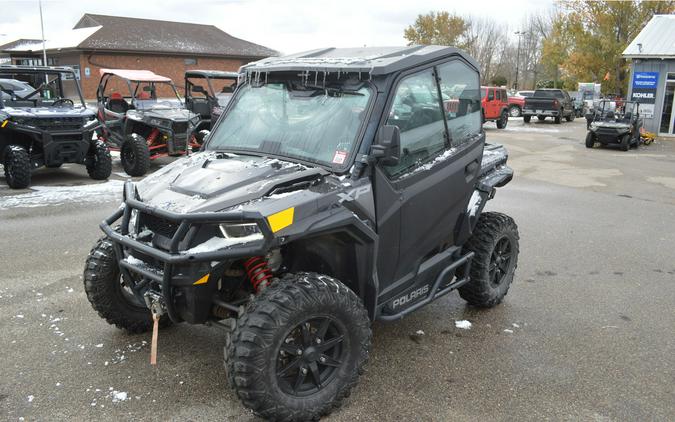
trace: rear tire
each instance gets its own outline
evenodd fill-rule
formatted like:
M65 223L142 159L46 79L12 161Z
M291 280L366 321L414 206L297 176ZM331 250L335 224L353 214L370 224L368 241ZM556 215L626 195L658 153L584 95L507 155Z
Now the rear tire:
M474 252L474 257L471 264L470 275L470 281L458 289L460 296L470 304L479 307L492 307L500 303L507 293L513 279L517 265L519 246L519 237L517 225L511 217L500 213L486 212L481 215L471 237L464 247L465 252Z
M523 119L524 123L530 123L531 119L531 116L529 115L525 115L527 116L523 116Z
M540 121L545 121L546 117L547 116L539 115L538 114L537 119Z
M574 112L572 112L567 116L566 117L566 121L568 122L572 122L574 120L575 116Z
M594 132L589 132L586 137L585 144L587 148L593 148L595 144L595 135L592 133Z
M370 321L361 300L341 282L328 276L309 273L290 274L268 286L250 302L244 314L240 316L225 347L227 377L243 404L265 419L292 421L316 420L338 407L357 382L367 360L371 341Z
M112 159L107 145L101 141L95 141L90 148L90 152L86 160L86 166L89 177L95 180L104 180L108 178L112 171Z
M150 164L150 152L146 140L141 136L135 133L128 136L125 142L123 143L120 154L122 165L126 173L133 177L142 176L147 172Z
M106 237L102 237L96 244L90 252L85 264L84 275L84 288L89 301L100 317L106 320L109 324L114 325L131 333L141 333L151 330L153 324L151 312L144 304L135 303L123 289L119 267L115 255L112 242ZM171 322L166 315L160 318L160 327L166 327Z
M500 116L500 117L496 122L497 128L499 129L505 129L508 123L508 113L505 111L503 111Z
M27 150L21 146L13 145L9 145L5 150L3 166L6 182L11 189L23 189L29 187L31 180L31 165L30 156Z

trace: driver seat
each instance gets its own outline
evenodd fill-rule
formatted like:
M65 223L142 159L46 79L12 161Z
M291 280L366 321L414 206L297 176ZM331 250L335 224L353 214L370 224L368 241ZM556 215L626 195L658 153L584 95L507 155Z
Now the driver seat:
M129 105L124 99L120 93L116 92L111 94L106 108L116 113L126 113L129 109Z

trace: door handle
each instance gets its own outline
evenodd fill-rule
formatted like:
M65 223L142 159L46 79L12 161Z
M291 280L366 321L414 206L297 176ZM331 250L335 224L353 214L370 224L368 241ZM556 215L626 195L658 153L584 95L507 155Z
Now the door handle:
M479 165L478 160L474 160L465 167L465 175L468 177L472 177L477 169Z

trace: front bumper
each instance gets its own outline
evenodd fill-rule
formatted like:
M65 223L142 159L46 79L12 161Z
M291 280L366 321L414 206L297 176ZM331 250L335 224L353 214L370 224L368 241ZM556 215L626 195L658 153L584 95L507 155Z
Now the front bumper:
M114 214L101 223L100 227L113 243L117 260L123 276L128 279L143 279L134 288L136 295L142 300L141 290L151 282L157 282L160 286L166 310L171 320L178 322L185 320L192 323L202 323L208 318L209 307L200 306L206 301L210 304L215 292L215 283L195 284L195 281L207 274L215 274L225 269L223 264L228 264L236 260L253 256L265 255L274 241L274 236L265 218L259 212L237 211L212 212L185 214L168 211L151 206L138 200L133 183L126 181L124 189L124 203ZM192 252L185 246L201 226L222 224L225 223L257 223L263 236L261 240L231 246L224 249L201 252ZM154 246L150 243L138 240L130 234L129 227L133 209L139 213L159 218L177 225L166 250ZM180 310L176 309L174 297L179 291L185 302ZM121 219L120 229L114 229L113 224ZM135 259L127 260L128 255L133 255Z
M46 130L39 127L24 125L12 122L9 122L2 130L10 129L16 132L28 135L33 141L41 146L42 154L31 153L33 167L39 167L46 164L50 165L54 164L73 163L83 164L90 149L91 144L94 131L101 125L97 124L75 129L63 128Z

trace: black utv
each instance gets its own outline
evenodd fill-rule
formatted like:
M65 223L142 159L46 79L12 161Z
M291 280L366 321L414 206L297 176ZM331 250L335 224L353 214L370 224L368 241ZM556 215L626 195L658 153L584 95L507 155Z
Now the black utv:
M94 139L93 135L98 126L94 111L87 109L74 71L66 67L42 67L3 65L0 70L0 161L3 165L6 183L15 190L30 186L32 170L42 167L56 168L65 163L75 163L85 165L90 178L97 180L108 179L112 169L110 154L105 144Z
M498 212L481 212L496 190L513 179L504 147L486 144L482 128L478 63L457 48L436 46L412 46L396 48L325 49L252 63L242 67L243 80L200 152L172 163L138 183L126 182L122 207L100 225L105 234L92 249L84 269L84 285L90 302L103 319L134 333L173 323L222 325L229 330L225 343L227 377L244 404L263 417L281 420L313 420L337 407L356 383L370 354L372 321L394 321L456 289L465 300L476 307L492 307L503 301L515 274L520 240L514 219Z
M142 176L148 171L150 161L160 157L185 155L188 151L188 142L199 119L198 115L187 110L171 79L146 70L101 69L101 77L97 91L98 117L102 125L98 136L109 144L112 150L118 150L123 168L129 176Z
M601 101L596 109L593 119L589 126L589 130L587 134L585 143L587 148L593 148L596 142L604 146L619 146L623 151L627 151L632 147L638 148L640 141L640 132L643 125L643 121L639 113L639 104L631 101L625 102L621 110L616 110L612 106L613 102L607 101Z
M211 70L190 70L185 72L185 104L187 109L200 116L200 120L194 131L194 142L197 146L202 144L211 129L232 97L237 85L238 77L238 73L234 72Z

